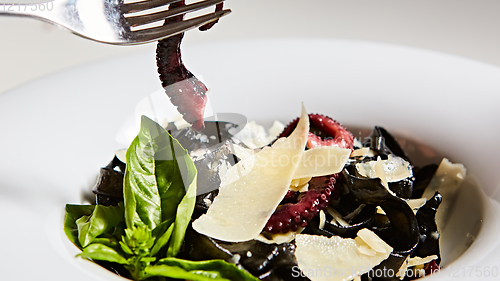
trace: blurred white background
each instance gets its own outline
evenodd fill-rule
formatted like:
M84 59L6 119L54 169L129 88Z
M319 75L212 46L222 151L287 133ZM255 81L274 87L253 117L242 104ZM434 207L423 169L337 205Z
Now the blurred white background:
M185 44L194 44L217 40L228 40L252 37L325 37L384 42L434 50L453 54L500 66L500 0L421 0L417 1L401 0L305 0L301 1L289 0L227 0L226 6L234 11L208 32L191 31L185 38ZM8 17L0 17L0 93L39 77L84 63L143 50L150 50L154 56L154 44L124 47L105 45L80 38L63 29L32 19ZM269 22L279 14L281 21L276 20L271 26L260 23L259 18ZM291 5L303 5L301 14L286 8ZM328 26L328 33L315 31L316 26ZM16 2L21 0L1 0L0 2ZM44 0L23 0L30 2Z

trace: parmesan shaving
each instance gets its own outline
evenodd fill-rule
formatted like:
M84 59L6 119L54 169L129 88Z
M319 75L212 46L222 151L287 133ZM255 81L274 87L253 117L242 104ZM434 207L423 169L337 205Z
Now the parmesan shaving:
M350 157L371 157L375 156L374 152L368 147L363 147L352 151Z
M276 120L268 131L269 131L269 139L273 140L278 137L281 132L285 129L285 125L282 123Z
M349 158L351 151L350 149L341 148L336 146L319 146L308 150L304 153L295 173L294 178L300 178L313 177L334 174L340 172Z
M445 226L447 219L451 203L454 201L455 194L458 188L466 176L466 170L464 166L458 163L456 164L451 163L448 159L444 158L440 164L427 188L426 188L422 197L431 198L437 190L441 193L443 199L436 213L436 223L439 231Z
M244 128L240 130L237 128L232 128L227 131L237 139L244 143L248 147L252 149L259 148L267 145L277 138L279 134L283 131L284 125L278 121L275 121L272 126L267 133L264 127L260 125L253 121L248 122Z
M386 215L385 211L379 206L376 206L376 212L377 214Z
M233 144L232 143L232 148L233 154L241 160L245 159L255 154L254 150L252 149L245 148L239 145Z
M363 146L363 145L359 139L358 138L354 138L353 145L355 148L362 148Z
M423 258L416 256L411 258L407 257L399 269L396 275L398 277L402 280L403 280L409 267L415 267L416 270L422 270L424 265L432 261L433 260L435 260L439 257L436 255L432 255ZM415 273L414 276L417 276L417 273Z
M376 161L374 166L375 176L376 177L380 178L384 187L389 190L388 185L388 179L387 175L384 170L384 164L379 156L378 158L377 156L377 161Z
M369 247L364 241L360 240L361 241L356 241L360 244L357 249L361 253L365 255L371 256L375 256L377 253L377 252Z
M291 190L301 192L299 193L307 192L308 190L309 185L307 184L303 184L305 185L301 185L296 187L291 186L290 189Z
M326 216L323 210L322 209L319 213L319 229L324 229L324 228L326 221Z
M344 220L339 212L332 208L333 207L328 206L326 209L326 210L333 218L331 221L332 224L334 224L345 227L349 226L349 223Z
M378 156L376 161L371 161L363 163L357 163L356 168L360 175L364 177L371 178L380 178L384 183L395 182L402 180L409 177L413 177L412 169L410 163L399 157L390 154L387 160L382 160Z
M310 181L312 177L307 177L305 178L294 178L291 183L291 186L295 186L296 187L306 184Z
M308 183L311 179L311 177L307 177L305 178L293 179L290 186L290 190L301 192L305 192L308 191Z
M406 274L408 267L408 263L409 257L406 257L406 258L398 270L396 274L396 277L399 277L400 280L403 280Z
M408 260L408 267L420 265L423 265L427 263L437 259L439 257L436 255L432 255L422 258L417 256L413 257Z
M231 242L247 241L257 237L289 189L300 159L302 159L309 129L309 119L307 113L303 107L301 116L296 128L289 137L279 139L270 147L266 147L253 155L239 162L230 168L221 182L219 193L206 213L192 223L193 229L200 233L216 239Z
M121 162L126 163L126 149L120 149L122 150L117 150L115 153L115 155Z
M418 199L413 199L405 200L405 201L413 211L416 214L419 209L426 203L427 199L425 198L416 198Z
M355 239L360 239L368 245L369 245L371 249L372 249L378 253L387 253L387 251L391 252L392 248L388 247L384 240L380 239L376 234L369 230L365 228L358 231L357 236L359 236Z
M368 229L358 231L358 236L354 239L337 236L328 237L322 236L300 234L296 235L296 248L295 255L297 259L298 266L307 277L313 281L345 281L354 279L369 271L374 267L389 257L393 249L376 235ZM364 240L359 237L360 232L370 243L369 245ZM374 244L377 250L370 247ZM327 269L335 269L332 271L326 272Z

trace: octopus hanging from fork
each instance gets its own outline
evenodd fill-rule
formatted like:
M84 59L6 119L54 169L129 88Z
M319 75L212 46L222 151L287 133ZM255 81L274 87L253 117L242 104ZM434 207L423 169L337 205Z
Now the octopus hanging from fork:
M158 71L162 85L170 99L173 105L177 107L178 112L182 114L184 119L191 124L194 129L200 131L204 128L204 120L203 120L205 108L207 101L207 87L188 70L182 62L180 46L184 33L183 33L163 39L158 42L156 53L156 58ZM165 25L173 22L182 21L184 16L182 14L165 20ZM206 31L218 22L214 21L199 27L199 30ZM184 0L170 4L169 9L187 5ZM216 11L223 11L223 2L216 5Z

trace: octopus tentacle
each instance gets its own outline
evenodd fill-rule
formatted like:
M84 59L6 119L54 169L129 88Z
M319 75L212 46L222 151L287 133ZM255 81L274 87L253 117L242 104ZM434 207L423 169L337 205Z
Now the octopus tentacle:
M300 194L300 192L292 190L288 190L287 193L283 199L280 205L282 205L288 203L292 203L297 202L297 200Z
M350 132L338 122L329 117L318 114L309 114L309 118L311 127L311 131L308 136L307 147L312 148L318 146L338 146L342 148L346 148L353 149L353 142L354 138L351 132ZM288 125L278 137L285 137L290 135L297 125L298 121L298 117Z
M208 89L205 85L192 74L184 65L181 59L180 44L182 40L183 33L164 39L158 42L156 59L157 63L158 71L162 85L170 99L172 103L183 116L186 121L192 124L194 129L199 131L204 128L203 116L207 99L206 93Z
M301 194L297 199L297 203L287 203L280 206L271 217L268 221L264 229L266 232L273 233L277 233L281 232L285 233L291 230L296 231L299 227L303 227L307 226L308 221L320 213L320 211L326 208L331 200L339 195L335 192L335 184L340 174L335 174L330 176L315 177L309 182L310 190Z
M281 203L266 224L264 231L271 233L287 232L291 230L295 231L300 227L306 227L309 220L318 215L320 211L326 208L332 199L337 199L340 195L335 186L342 173L338 173L329 176L315 177L309 181L309 190L299 195L293 191L288 191ZM339 123L329 117L317 114L309 114L309 118L311 126L311 131L308 136L307 147L310 148L318 146L338 146L344 148L353 149L353 135ZM297 125L298 121L298 117L288 125L278 137L286 137L290 135Z
M159 41L157 46L156 57L158 71L162 85L170 99L173 105L177 107L178 112L182 114L184 119L191 124L195 130L201 131L204 127L204 122L203 120L207 98L206 93L209 89L187 69L183 63L181 57L181 50L180 48L184 33L169 37ZM183 15L179 15L165 20L165 25L183 20ZM170 4L169 8L173 8L181 6L185 6L185 1L184 0ZM207 30L213 26L217 21L202 26L199 30ZM223 10L223 3L216 5L216 11Z
M200 27L199 28L200 31L205 31L209 29L215 25L219 21L218 19L214 21L206 24ZM220 3L216 5L215 10L216 12L224 10L223 9L223 7L224 3Z

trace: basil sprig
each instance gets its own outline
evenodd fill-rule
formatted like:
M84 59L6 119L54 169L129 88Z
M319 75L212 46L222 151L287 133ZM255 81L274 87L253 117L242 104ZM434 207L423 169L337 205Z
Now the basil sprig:
M124 204L119 206L66 205L65 233L72 242L82 250L79 256L87 259L110 262L122 265L134 280L144 280L156 276L203 281L212 280L222 281L233 280L254 281L258 279L234 265L221 260L199 261L189 261L175 258L180 249L193 212L196 198L196 182L197 172L194 164L187 152L165 129L144 115L141 120L141 130L126 152L127 164L124 179Z

